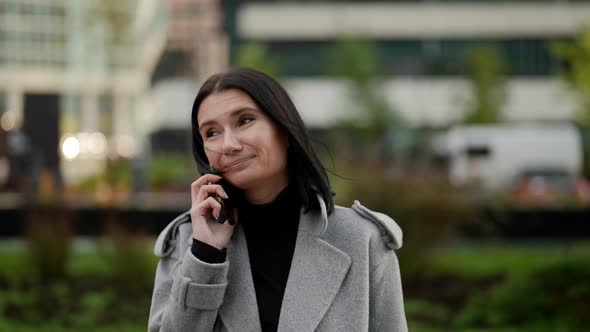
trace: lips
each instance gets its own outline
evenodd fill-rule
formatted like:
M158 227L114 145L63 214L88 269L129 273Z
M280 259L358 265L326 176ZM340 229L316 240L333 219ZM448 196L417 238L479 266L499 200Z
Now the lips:
M243 163L254 158L256 156L250 156L250 157L239 159L232 162L224 165L223 169L231 169L237 167Z

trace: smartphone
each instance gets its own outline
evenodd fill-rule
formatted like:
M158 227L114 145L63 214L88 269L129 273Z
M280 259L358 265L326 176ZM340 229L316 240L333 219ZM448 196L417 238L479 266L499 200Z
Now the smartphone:
M229 197L228 199L224 199L216 193L213 193L211 196L220 203L221 207L220 213L216 219L213 214L213 208L209 212L209 218L214 221L220 223L224 223L226 219L231 225L235 225L237 221L235 210L236 206L234 200L232 200L232 197L236 196L236 198L239 194L235 187L234 187L226 180L223 178L214 184L222 185L222 187Z

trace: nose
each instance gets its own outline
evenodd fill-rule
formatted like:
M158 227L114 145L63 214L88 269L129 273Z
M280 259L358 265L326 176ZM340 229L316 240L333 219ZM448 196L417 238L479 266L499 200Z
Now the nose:
M222 151L225 154L231 154L239 152L243 149L243 147L239 139L235 134L234 132L230 130L226 130L224 133Z

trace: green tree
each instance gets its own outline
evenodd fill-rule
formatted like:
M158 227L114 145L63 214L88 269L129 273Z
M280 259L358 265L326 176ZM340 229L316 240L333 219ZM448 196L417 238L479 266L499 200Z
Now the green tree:
M590 28L581 32L573 41L567 42L556 42L552 44L552 52L559 58L566 61L568 65L561 75L562 79L572 88L576 95L578 107L577 120L582 126L590 127Z
M270 56L267 49L264 45L257 43L250 43L238 48L236 56L236 64L241 67L246 67L256 69L276 78L280 75L280 66L278 60L275 58Z
M339 127L350 138L354 141L359 149L365 152L364 158L373 158L379 153L379 149L383 147L384 141L388 130L393 127L402 125L401 120L391 108L381 91L383 84L382 70L379 66L380 60L374 43L368 41L351 38L341 38L328 52L328 63L327 72L329 76L340 78L349 81L349 92L351 109L347 110L354 115L348 120L341 121Z
M507 65L500 53L490 46L477 46L467 50L466 57L467 70L466 77L471 85L471 96L466 100L465 105L466 112L463 122L467 124L484 124L497 123L503 121L502 109L506 101L507 94L505 88L505 82L504 78L507 73Z
M570 88L574 91L577 104L576 120L582 126L583 150L584 160L583 164L584 174L590 177L590 28L580 32L578 36L573 41L567 42L556 42L551 45L553 53L559 58L566 61L568 65L561 75L562 78Z

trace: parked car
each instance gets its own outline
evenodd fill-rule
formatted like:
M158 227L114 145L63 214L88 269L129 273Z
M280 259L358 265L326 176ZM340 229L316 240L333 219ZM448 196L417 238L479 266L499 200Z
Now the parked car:
M582 176L570 173L564 170L552 169L539 169L535 170L528 170L517 176L510 192L510 198L509 203L517 205L554 207L558 206L575 205L590 205L590 181Z

